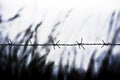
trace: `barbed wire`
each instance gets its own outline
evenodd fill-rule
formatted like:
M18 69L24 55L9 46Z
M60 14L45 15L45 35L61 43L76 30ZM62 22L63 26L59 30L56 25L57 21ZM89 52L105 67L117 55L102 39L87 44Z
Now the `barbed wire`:
M80 50L80 48L81 48L85 50L85 47L83 46L88 45L88 46L91 45L101 45L101 49L102 48L105 46L120 46L120 43L116 44L116 43L105 42L103 39L101 43L83 43L83 39L81 37L81 42L78 42L76 39L76 43L65 43L67 44L63 43L62 42L61 44L59 39L56 43L53 41L50 42L52 43L42 44L33 44L30 39L29 43L30 41L30 44L18 44L14 43L9 39L8 38L8 43L4 44L0 44L0 46L53 46L53 47L55 51L55 47L61 48L61 46L78 46Z

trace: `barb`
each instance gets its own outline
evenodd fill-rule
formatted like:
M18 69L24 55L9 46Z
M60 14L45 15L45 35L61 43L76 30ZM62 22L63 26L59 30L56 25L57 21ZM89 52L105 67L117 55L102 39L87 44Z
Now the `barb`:
M102 40L103 44L101 47L102 48L105 46L113 45L111 46L116 45L120 45L118 44L113 44L109 42L107 43L104 42L104 40Z
M60 40L55 43L53 42L55 41L51 41L54 49L55 51L55 46L58 46L59 49L61 47L59 45L61 44L58 44L60 41Z
M80 50L80 46L85 50L84 46L83 45L85 44L82 43L83 39L81 37L81 42L80 44L77 40L76 42Z
M102 48L108 43L105 43L102 39L103 45L100 47ZM107 44L107 46L108 46L108 45Z
M105 46L120 46L120 42L119 44L115 43L117 44L108 42L105 42L103 39L101 43L83 43L83 39L81 37L81 42L78 42L76 39L76 43L72 44L74 43L67 43L65 44L61 43L60 45L60 40L58 40L55 44L55 42L51 40L51 43L45 44L33 44L30 39L29 43L30 41L30 44L17 44L12 42L11 39L8 39L8 43L4 44L0 44L0 46L53 46L53 47L55 51L56 46L59 48L61 48L61 46L77 46L80 48L78 49L83 48L85 50L84 44L85 45L91 46L89 45L93 46L92 45L98 46L96 45L101 45L101 49L102 48Z

